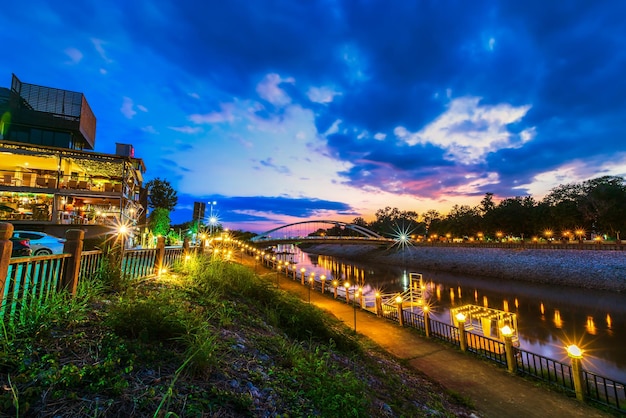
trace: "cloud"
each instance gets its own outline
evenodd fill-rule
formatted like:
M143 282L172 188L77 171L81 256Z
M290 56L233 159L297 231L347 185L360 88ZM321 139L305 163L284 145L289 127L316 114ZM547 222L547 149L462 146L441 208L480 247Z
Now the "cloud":
M200 127L180 126L182 127L169 127L169 129L179 132L187 134L195 134L201 132L202 132L202 128Z
M133 100L128 97L124 97L123 100L122 106L120 110L124 116L128 119L132 119L137 112L133 109L134 105Z
M274 159L270 157L264 160L259 161L259 163L263 166L271 168L281 174L291 174L290 170L287 166L283 165L279 165L275 164Z
M271 73L266 75L264 79L258 84L256 90L260 97L265 100L276 106L281 107L285 106L291 102L291 99L284 90L279 87L280 84L287 83L295 83L294 78L282 78L277 74Z
M114 61L109 58L108 57L104 48L106 44L103 40L95 38L92 38L91 41L94 47L102 59L107 63L111 63Z
M76 64L80 62L82 60L83 56L82 52L75 48L67 48L64 52L70 59L72 64Z
M315 103L325 104L333 102L334 97L337 95L341 95L341 93L336 91L329 87L310 87L306 94L311 101Z
M193 114L189 116L189 120L197 124L210 124L228 122L234 122L234 117L233 112L234 108L233 104L220 104L221 112L212 112L205 114Z
M474 97L462 97L451 101L446 112L418 132L413 133L401 126L395 128L394 133L398 139L411 146L419 144L432 144L446 150L445 159L468 165L483 162L486 155L504 148L518 148L534 137L535 132L534 128L527 128L517 135L508 130L507 126L520 121L530 109L529 105L520 106L516 107L508 104L488 105L480 105L480 98Z

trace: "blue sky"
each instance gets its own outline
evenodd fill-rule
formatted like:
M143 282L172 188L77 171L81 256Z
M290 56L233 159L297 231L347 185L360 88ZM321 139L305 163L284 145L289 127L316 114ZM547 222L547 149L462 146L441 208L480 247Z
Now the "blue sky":
M554 186L606 175L626 176L626 3L620 0L551 2L541 1L321 1L264 0L194 1L182 0L53 2L25 0L4 5L0 18L0 37L4 49L0 63L0 85L8 87L13 72L24 82L83 92L97 117L96 151L115 152L115 142L134 144L136 155L146 161L148 179L158 177L168 180L179 193L179 205L172 215L173 222L190 220L193 201L215 201L224 226L260 232L273 226L305 219L351 220L359 215L370 221L376 210L389 206L421 213L433 208L445 214L454 204L476 206L487 191L499 198L531 195L540 199Z

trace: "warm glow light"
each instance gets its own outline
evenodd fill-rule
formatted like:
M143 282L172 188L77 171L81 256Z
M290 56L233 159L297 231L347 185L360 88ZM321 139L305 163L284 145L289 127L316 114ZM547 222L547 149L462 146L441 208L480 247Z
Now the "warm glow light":
M347 290L350 286L350 283L349 282L345 282L344 285L344 286Z
M462 313L460 312L456 314L455 317L459 322L465 322L466 316Z
M504 325L500 330L501 332L504 337L511 337L513 334L513 330L508 326L510 325Z
M403 300L401 296L399 295L398 295L395 300L397 301L395 302L399 304L402 303Z
M554 316L554 323L556 328L562 328L563 323L560 315L560 311L555 309Z
M429 312L430 309L429 306L425 305L427 306L423 306L422 311L425 313Z
M597 331L594 320L592 316L588 316L587 319L587 325L586 323L587 332L592 335L596 335Z
M583 353L584 351L576 345L572 343L572 345L567 346L567 352L569 357L577 359L582 359L583 357Z

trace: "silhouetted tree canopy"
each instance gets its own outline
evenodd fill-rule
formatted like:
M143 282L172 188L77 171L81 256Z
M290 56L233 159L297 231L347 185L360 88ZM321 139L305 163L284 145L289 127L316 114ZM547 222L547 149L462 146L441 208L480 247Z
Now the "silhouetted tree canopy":
M146 187L148 190L148 206L151 208L162 208L166 209L170 212L173 211L178 201L177 192L175 191L167 180L161 180L160 178L156 178L146 183Z

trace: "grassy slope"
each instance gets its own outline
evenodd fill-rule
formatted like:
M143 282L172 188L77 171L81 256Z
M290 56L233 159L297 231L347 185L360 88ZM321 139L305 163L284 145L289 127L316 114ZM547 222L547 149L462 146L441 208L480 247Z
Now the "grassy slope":
M469 416L471 410L452 394L448 394L436 384L413 372L367 341L360 341L344 326L314 307L273 288L244 267L216 260L196 259L161 279L128 284L105 268L97 278L82 285L78 297L71 299L60 295L40 307L31 306L16 325L5 327L0 335L0 416L75 417L127 417L162 416L185 417L252 417L281 416L364 417Z

